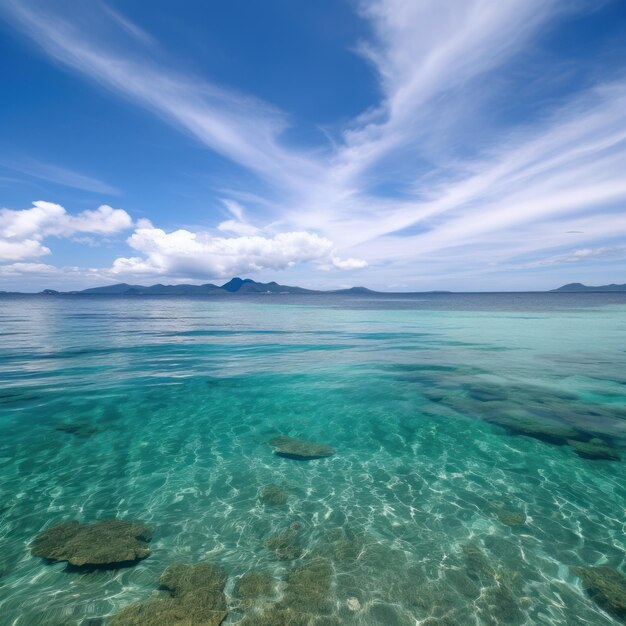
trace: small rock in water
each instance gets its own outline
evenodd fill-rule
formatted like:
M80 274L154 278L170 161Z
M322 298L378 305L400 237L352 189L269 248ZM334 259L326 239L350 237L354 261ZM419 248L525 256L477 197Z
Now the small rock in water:
M348 598L346 602L348 607L351 611L358 611L361 609L361 605L359 601L356 597L350 597L352 598Z
M151 553L148 544L152 536L151 530L141 523L114 519L85 524L74 521L61 524L42 531L35 538L31 546L31 555L54 561L67 561L70 565L78 567L99 566L113 567L131 563L145 558Z
M580 457L593 460L620 460L620 456L615 449L612 448L600 439L594 438L587 442L583 442L575 440L567 440L568 445L573 448Z
M268 442L274 449L275 454L287 458L297 460L312 460L331 456L335 454L336 450L329 446L323 444L286 436L278 436L273 438Z
M594 602L609 613L621 619L626 619L626 577L618 571L608 566L601 566L597 567L572 567L573 573L581 579L585 590Z

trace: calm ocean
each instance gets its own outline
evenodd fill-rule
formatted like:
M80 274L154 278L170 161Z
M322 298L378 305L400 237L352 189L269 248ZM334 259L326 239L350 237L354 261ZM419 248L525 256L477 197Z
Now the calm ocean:
M0 296L0 625L97 626L126 606L155 596L162 572L171 564L210 561L226 569L229 613L224 624L291 624L270 614L279 607L306 613L303 624L406 625L613 625L621 623L592 600L571 567L605 565L624 571L626 553L626 294L424 294L409 296L256 296L221 298L67 296ZM115 517L142 521L152 528L151 556L129 567L77 572L30 555L29 544L42 529L70 520L89 522ZM318 583L322 601L286 606L291 572L312 562L329 564ZM282 434L333 446L334 456L301 462L277 455L268 441ZM237 599L237 579L250 570L272 575L271 592L251 602ZM594 460L578 454L592 438L623 460ZM274 504L261 496L270 484L282 495ZM288 543L286 552L274 550L276 536Z

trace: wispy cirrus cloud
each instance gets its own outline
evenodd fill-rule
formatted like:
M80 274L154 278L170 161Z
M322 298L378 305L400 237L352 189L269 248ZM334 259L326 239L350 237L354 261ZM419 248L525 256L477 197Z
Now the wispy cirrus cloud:
M94 12L82 15L81 24L55 13L43 4L28 4L12 0L6 0L5 9L10 20L56 60L155 113L193 136L209 148L258 174L274 184L279 184L286 188L293 188L320 174L319 164L302 154L288 149L278 140L287 125L287 115L269 104L246 94L214 84L199 77L168 70L165 64L158 64L130 48L111 49L106 39L96 33L96 25L102 28L101 17L108 17L117 25L123 17L118 12L104 11L99 15ZM123 23L122 28L128 32L128 25Z
M108 184L97 179L80 173L67 168L29 158L15 156L9 159L5 158L0 159L0 168L38 179L64 186L104 195L120 195L120 190Z

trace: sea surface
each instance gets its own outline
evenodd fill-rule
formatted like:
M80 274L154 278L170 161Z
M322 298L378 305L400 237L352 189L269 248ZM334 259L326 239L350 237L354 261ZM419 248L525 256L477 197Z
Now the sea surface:
M614 625L620 623L592 600L571 567L603 565L626 572L626 294L441 294L339 297L270 295L212 298L73 296L0 296L0 625L99 626L124 607L158 595L159 577L171 563L215 562L227 570L229 614L224 624L262 624L281 601L291 572L312 562L331 565L319 611L307 608L311 624L408 626L499 625ZM31 556L29 543L44 529L69 520L88 522L115 517L142 521L154 529L150 557L126 568L81 571ZM584 459L565 440L528 432L528 424L561 428L583 441L599 437L623 460ZM278 456L267 442L279 434L331 445L337 452L328 458L300 461ZM245 604L233 593L239 576L251 571L268 572L275 580L271 597ZM282 560L267 541L284 531L295 550ZM265 503L259 495L267 484L285 489L284 504Z

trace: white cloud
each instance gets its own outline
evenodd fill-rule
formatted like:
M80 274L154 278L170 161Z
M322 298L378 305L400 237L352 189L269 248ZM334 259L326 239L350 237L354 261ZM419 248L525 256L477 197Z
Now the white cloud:
M333 256L331 259L333 267L337 269L344 270L351 270L362 269L368 266L367 260L352 258L342 259L338 257Z
M7 240L0 237L0 260L11 261L22 259L35 258L47 255L51 253L50 249L42 245L41 242L34 239L12 240Z
M103 205L94 210L86 210L74 215L68 213L61 205L43 201L35 201L32 208L22 210L0 209L0 260L15 261L49 255L51 250L41 242L49 236L68 237L80 233L89 233L99 235L110 235L132 227L132 219L126 211Z
M30 263L18 262L15 263L0 265L0 275L5 276L20 276L26 274L49 275L53 275L59 272L58 268L51 265L40 263Z
M259 236L217 237L207 232L194 232L184 229L168 232L144 222L128 239L128 244L143 255L116 259L111 270L117 274L151 274L194 278L227 277L237 274L255 272L267 269L278 270L287 268L296 264L327 258L331 253L333 245L330 240L308 232L283 232L270 237Z

